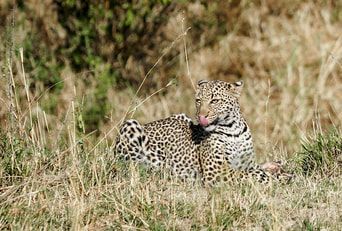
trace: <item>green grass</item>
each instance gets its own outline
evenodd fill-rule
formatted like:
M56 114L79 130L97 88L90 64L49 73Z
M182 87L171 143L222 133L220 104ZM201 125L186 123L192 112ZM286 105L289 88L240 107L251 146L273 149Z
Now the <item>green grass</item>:
M327 177L334 175L338 176L342 174L342 141L341 132L335 128L325 133L319 133L314 136L309 138L302 143L301 151L298 152L294 158L299 166L299 171L306 175L316 174L320 174Z

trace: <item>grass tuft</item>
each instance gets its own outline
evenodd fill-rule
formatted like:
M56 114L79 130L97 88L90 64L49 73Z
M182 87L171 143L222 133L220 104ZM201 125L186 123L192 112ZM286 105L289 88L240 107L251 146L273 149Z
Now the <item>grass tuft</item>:
M342 133L337 129L335 128L325 133L319 133L302 142L301 150L295 156L295 161L299 166L299 171L305 175L320 174L324 176L342 176Z

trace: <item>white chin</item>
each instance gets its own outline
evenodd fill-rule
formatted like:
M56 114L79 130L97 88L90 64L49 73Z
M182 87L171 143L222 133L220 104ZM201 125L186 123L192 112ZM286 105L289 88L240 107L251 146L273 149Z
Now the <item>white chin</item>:
M204 127L204 129L205 131L210 132L215 130L217 125L208 125L210 126Z

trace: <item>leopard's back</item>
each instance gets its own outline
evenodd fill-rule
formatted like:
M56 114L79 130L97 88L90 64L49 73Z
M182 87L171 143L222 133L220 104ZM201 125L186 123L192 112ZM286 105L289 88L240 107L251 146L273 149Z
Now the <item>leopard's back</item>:
M116 152L122 157L127 160L131 160L159 168L166 168L179 177L185 179L195 179L200 173L200 168L198 154L196 150L196 141L194 137L198 136L193 134L194 126L190 118L187 117L183 114L179 114L160 120L154 121L150 123L143 125L134 120L129 120L124 123L121 128L117 139L116 148Z

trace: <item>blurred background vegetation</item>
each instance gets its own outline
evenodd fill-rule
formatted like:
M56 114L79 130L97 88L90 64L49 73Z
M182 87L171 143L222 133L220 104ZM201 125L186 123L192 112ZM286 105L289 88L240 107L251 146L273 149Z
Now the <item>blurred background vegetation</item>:
M50 115L53 121L62 121L67 110L67 105L76 98L79 102L78 109L86 132L96 131L98 135L104 132L124 115L124 109L129 107L131 101L123 99L119 92L123 92L128 98L132 98L142 80L161 56L163 56L152 74L147 79L139 93L142 98L164 87L172 80L181 85L181 89L192 89L187 75L183 40L185 36L193 81L203 78L220 79L231 81L239 79L261 81L269 88L271 99L283 101L282 91L287 87L291 87L292 95L298 95L300 82L298 75L303 71L318 81L320 73L320 65L325 61L315 53L319 52L319 43L329 42L324 59L337 40L342 18L342 5L341 1L325 0L312 2L299 0L283 1L218 0L214 1L171 1L167 0L129 1L30 0L0 1L1 56L4 61L13 55L13 65L19 66L19 49L23 48L23 62L32 103L36 103L36 109ZM175 101L174 104L184 104L162 114L136 113L148 117L147 122L170 112L175 113L184 112L192 115L193 108L190 93L185 93L183 102ZM327 106L326 111L330 114L322 119L337 118L340 112ZM1 97L6 102L6 79L2 78ZM294 76L286 86L285 80L293 66ZM341 77L341 68L336 68L329 75ZM6 121L6 107L0 110L1 121ZM315 99L309 97L307 106L313 107ZM25 97L24 91L17 90L19 99ZM2 61L2 72L6 73L8 66ZM24 85L20 79L15 79L18 86ZM20 72L20 68L13 68L14 75ZM325 26L329 34L320 34ZM305 27L295 28L301 21ZM179 39L187 28L189 33ZM306 28L309 34L299 34ZM161 94L167 94L169 89L164 89ZM315 37L305 38L313 33ZM296 67L297 62L304 68ZM333 85L337 82L328 82Z

